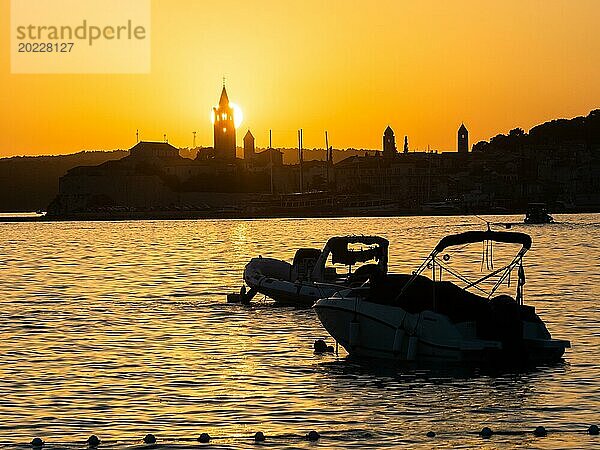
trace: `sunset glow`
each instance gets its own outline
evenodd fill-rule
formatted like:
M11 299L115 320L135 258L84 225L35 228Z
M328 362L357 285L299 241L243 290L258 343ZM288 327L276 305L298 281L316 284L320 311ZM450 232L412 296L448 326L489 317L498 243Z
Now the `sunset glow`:
M243 121L243 112L241 108L236 104L232 102L230 102L230 106L233 108L234 112L234 121L235 127L236 129L240 127Z
M177 0L170 2L152 1L151 66L150 74L58 75L10 75L8 32L0 36L0 90L3 106L0 124L0 155L69 153L85 149L129 148L135 141L136 129L144 140L161 140L164 133L175 146L191 146L193 130L199 145L211 146L213 130L205 113L217 101L224 75L231 99L244 107L244 126L254 131L259 148L267 145L270 128L275 146L296 146L296 130L303 127L305 147L323 147L323 130L328 130L333 147L381 148L381 134L388 123L400 137L409 136L411 148L456 151L455 132L462 121L468 127L473 143L519 126L526 129L552 118L585 115L600 103L600 43L596 27L600 4L593 0L572 2L564 0L484 2L473 0L419 2L383 0L369 3L335 0L329 1L281 2L271 1L218 3ZM9 0L0 1L0 23L3 30L10 28Z
M235 127L236 129L240 127L243 122L243 112L241 108L236 104L234 102L230 102L230 106L233 108L234 112L234 121ZM215 120L214 111L210 111L210 124L214 124Z
M0 449L235 448L240 450L398 448L591 448L599 445L600 341L600 270L600 0L0 0L0 308L2 316L0 347Z

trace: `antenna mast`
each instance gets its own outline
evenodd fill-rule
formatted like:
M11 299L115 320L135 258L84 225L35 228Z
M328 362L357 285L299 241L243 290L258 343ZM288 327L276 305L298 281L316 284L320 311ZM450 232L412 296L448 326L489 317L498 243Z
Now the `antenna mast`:
M299 129L298 132L299 157L300 179L300 192L304 192L303 171L303 145L302 141L303 135L302 129Z
M326 171L327 189L329 189L330 183L330 175L329 171L330 161L330 153L328 139L328 133L326 129L325 133L326 153Z
M273 159L272 138L272 131L270 128L269 133L269 150L270 170L270 186L271 194L272 196L274 192L273 173Z

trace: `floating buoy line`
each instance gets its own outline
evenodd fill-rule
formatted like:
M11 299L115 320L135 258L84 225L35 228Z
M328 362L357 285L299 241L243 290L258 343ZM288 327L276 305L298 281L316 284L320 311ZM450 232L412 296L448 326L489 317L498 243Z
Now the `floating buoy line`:
M248 436L211 436L205 432L196 437L188 438L176 438L170 437L161 439L150 432L142 437L129 441L133 445L140 444L151 448L162 441L163 443L182 442L187 441L208 444L215 441L252 441L260 443L270 440L284 442L304 441L315 442L323 438L317 430L311 430L304 435L290 434L275 436L270 436L261 431ZM600 431L598 425L592 424L588 428L566 429L548 429L540 425L532 429L510 430L495 430L487 425L478 431L466 432L456 431L430 430L423 434L423 439L429 439L442 438L446 436L454 438L459 434L468 435L476 435L485 440L491 439L495 436L517 436L532 435L538 438L542 438L554 435L569 434L577 434L593 436L598 436ZM102 441L97 435L92 435L80 443L46 442L40 437L33 438L30 442L31 448L39 450L47 446L51 448L59 445L68 445L81 446L81 443L87 444L88 448L92 449L101 448L105 443L110 447L110 442ZM373 433L364 432L353 437L357 440L374 438ZM127 440L119 439L119 443L125 443ZM411 439L415 438L414 434Z

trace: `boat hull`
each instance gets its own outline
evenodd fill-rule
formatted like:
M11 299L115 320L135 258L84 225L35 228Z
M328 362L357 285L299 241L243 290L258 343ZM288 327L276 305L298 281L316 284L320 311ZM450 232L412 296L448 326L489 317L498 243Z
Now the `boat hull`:
M332 284L320 283L308 281L299 281L293 282L288 280L290 270L285 263L278 260L267 258L254 258L246 267L244 273L244 281L249 288L270 298L276 302L285 305L304 307L311 307L318 299L331 296L340 290L344 288L344 286Z
M302 307L310 308L320 298L330 296L342 288L318 286L312 283L294 283L265 277L256 283L246 282L250 288L255 290L282 305Z
M476 336L474 323L468 322L456 324L449 321L447 317L427 310L417 314L410 314L401 308L364 301L358 298L343 298L335 297L318 300L314 306L316 312L323 325L332 336L351 356L393 359L403 361L495 362L502 361L518 362L527 361L548 361L561 359L568 342L541 338L542 332L536 332L535 328L539 324L531 324L525 329L536 336L529 339L523 339L520 346L509 351L505 349L501 341L480 339Z
M277 273L270 274L274 272L273 268L282 263L276 260L267 260L267 258L253 259L244 271L244 281L250 289L260 293L283 305L287 305L305 307L311 307L318 299L331 296L344 287L331 284L317 283L306 281L301 282L299 281L293 282L289 281L283 276Z

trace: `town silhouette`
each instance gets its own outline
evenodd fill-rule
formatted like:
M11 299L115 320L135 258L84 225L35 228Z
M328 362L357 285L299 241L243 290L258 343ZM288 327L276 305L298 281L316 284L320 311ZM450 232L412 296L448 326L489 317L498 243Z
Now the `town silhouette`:
M271 147L258 150L251 129L244 133L243 146L238 153L234 111L224 82L217 106L213 110L213 129L214 143L212 147L179 148L166 141L141 141L136 131L137 143L126 152L93 152L51 157L9 158L0 161L0 172L12 174L0 178L0 182L22 187L18 189L2 189L0 208L5 211L47 210L47 219L85 218L144 218L245 217L498 213L522 212L532 202L544 203L553 212L600 211L600 110L590 111L589 116L556 120L539 125L526 132L518 128L469 146L469 130L463 122L457 128L456 151L440 152L436 150L416 151L409 148L409 135L397 138L391 126L384 127L381 150L335 149L329 145L327 131L322 138L327 145L320 149L303 149L303 130L299 129L297 149ZM40 182L32 187L29 176L32 170L38 173ZM401 151L396 141L403 142Z

